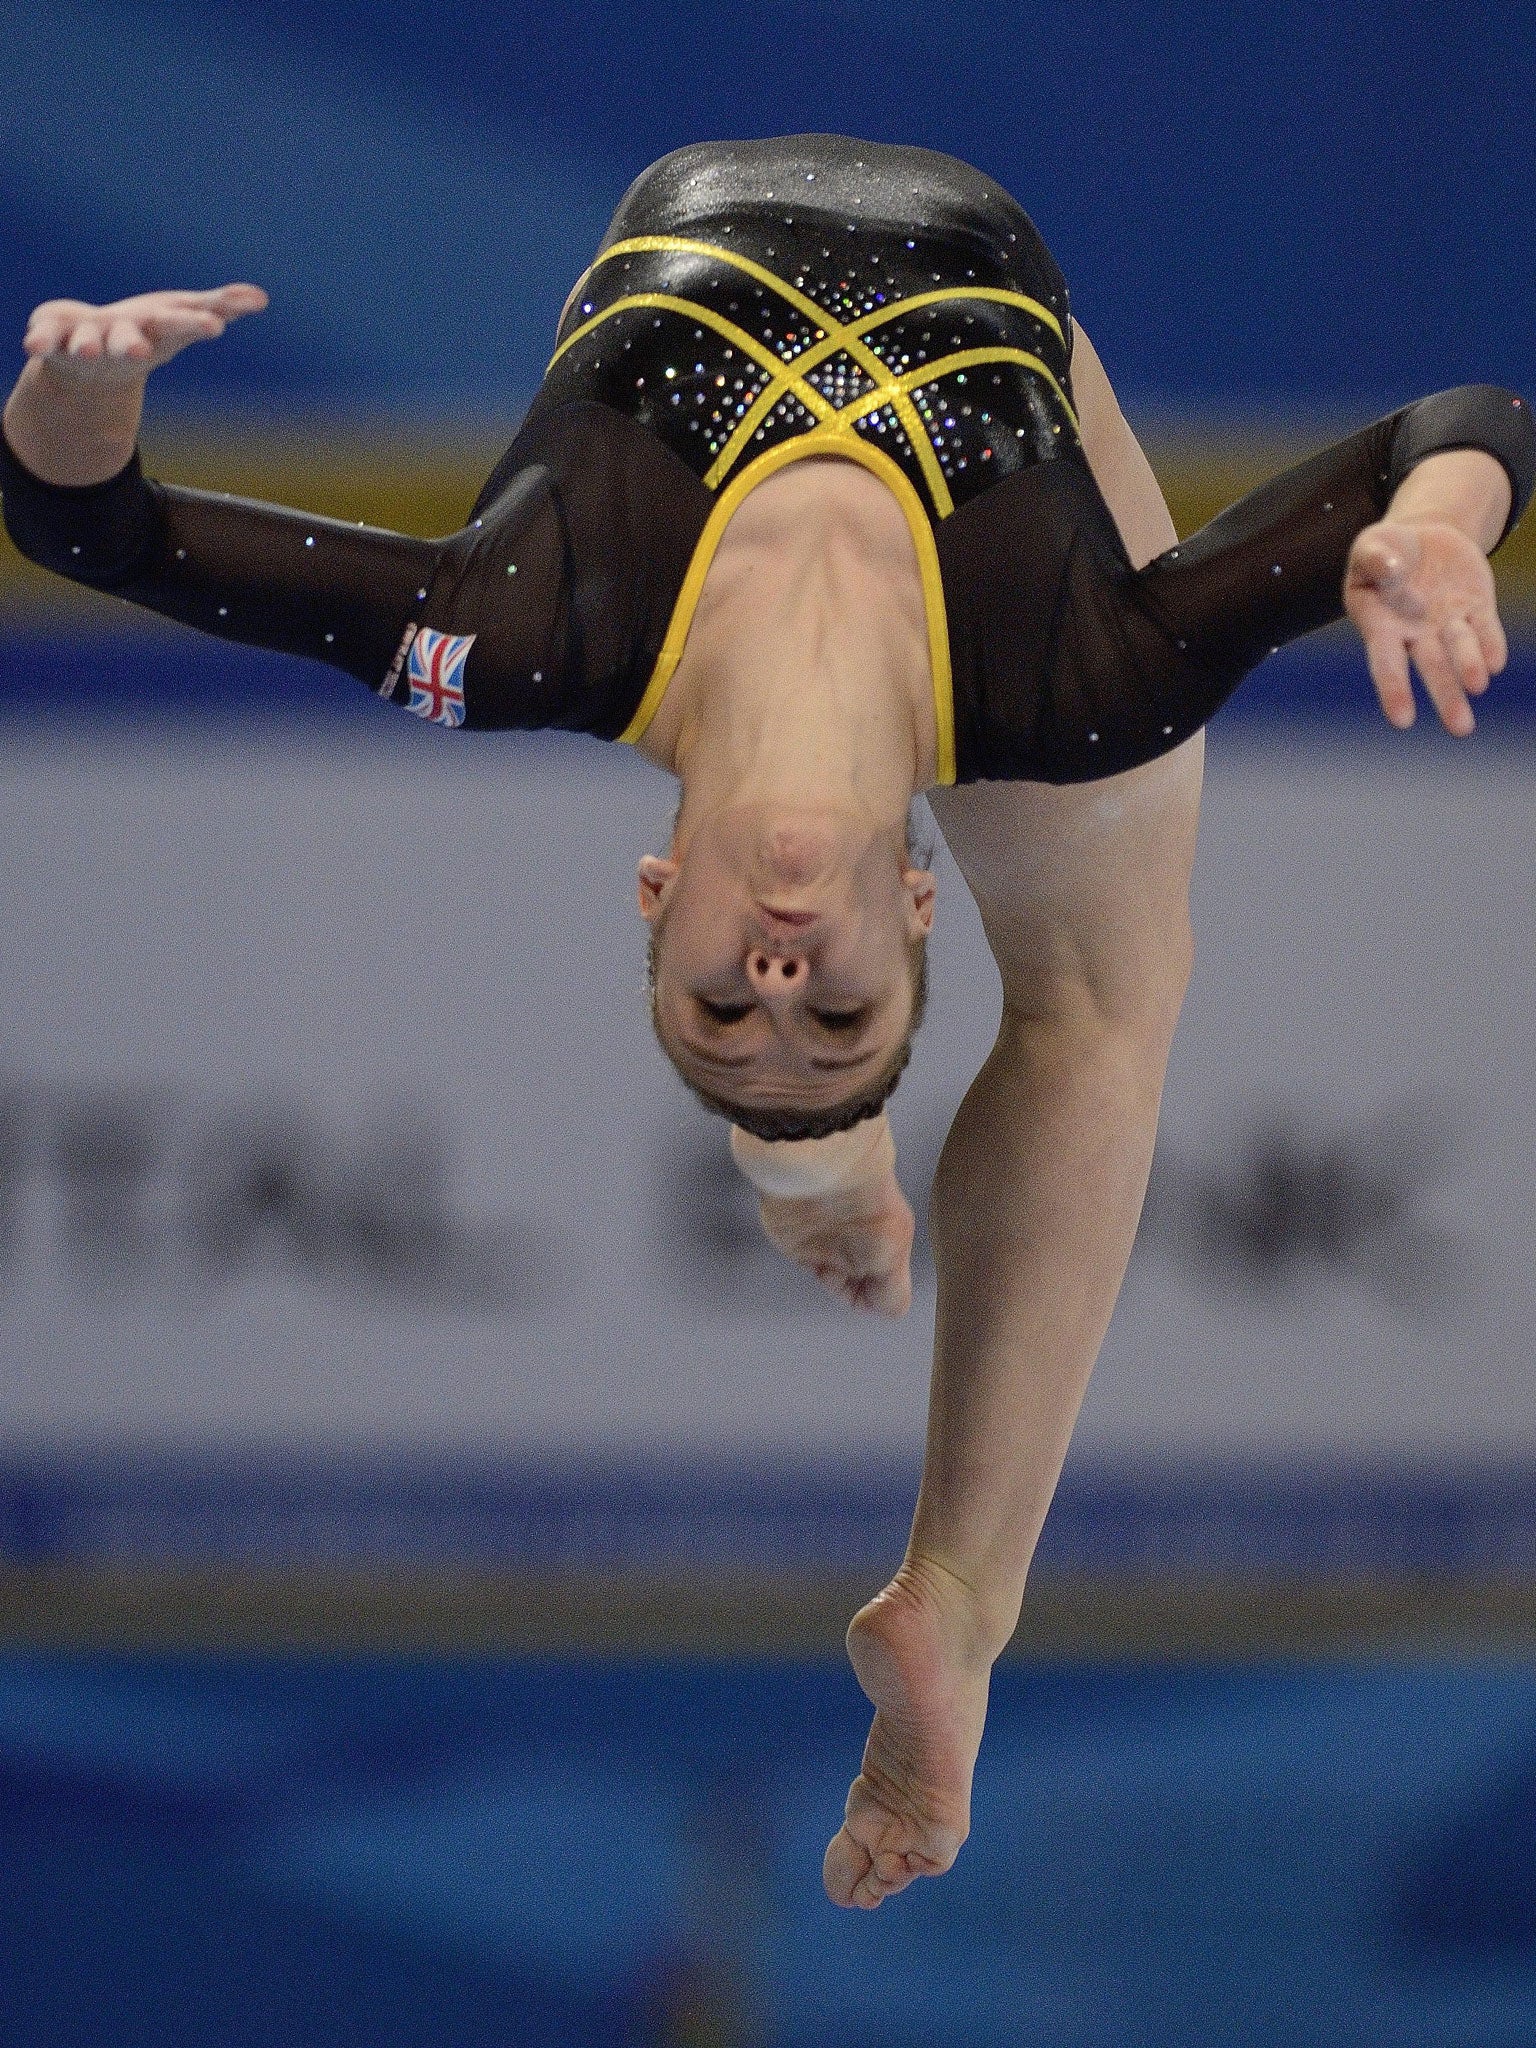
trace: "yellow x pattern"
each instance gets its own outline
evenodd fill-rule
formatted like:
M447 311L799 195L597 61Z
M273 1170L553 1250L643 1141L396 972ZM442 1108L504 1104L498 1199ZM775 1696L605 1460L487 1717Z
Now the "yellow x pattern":
M1055 377L1040 358L1028 352L1012 348L994 347L963 351L937 359L902 374L896 381L899 388L910 392L920 390L928 384L949 373L1001 362L1017 363L1036 372L1052 387L1076 431L1077 422L1071 406ZM850 424L855 419L877 410L888 402L888 386L861 395L836 414L839 424Z
M575 331L555 350L545 374L565 353L599 325L625 311L659 309L673 312L713 329L771 375L783 369L783 360L775 351L729 319L693 301L672 294L646 293L623 296ZM786 385L819 420L836 420L836 408L802 378L790 377Z
M632 237L603 250L580 281L578 293L601 264L625 254L667 252L714 257L765 284L810 322L819 338L789 363L736 324L693 301L666 294L635 294L622 298L578 327L555 352L550 365L593 329L625 309L654 307L681 313L730 339L747 357L769 372L769 381L736 426L704 480L709 489L718 489L763 421L786 395L794 395L819 423L813 434L843 430L855 419L890 405L901 423L921 467L939 517L948 517L954 504L930 437L909 394L951 371L992 362L1013 362L1029 367L1048 381L1076 430L1075 413L1056 379L1037 356L1010 347L963 351L896 375L863 338L879 327L929 305L968 299L1015 305L1051 328L1063 340L1061 324L1051 310L1029 296L994 287L949 287L894 301L851 323L838 323L817 303L764 266L734 250L684 237ZM839 411L808 381L807 372L843 351L873 379L875 387Z
M667 253L702 255L719 260L766 285L809 321L816 334L823 337L817 362L843 348L880 384L890 381L884 365L860 338L834 321L816 302L770 270L736 251L691 238L650 236L619 241L599 255L587 275L604 263L628 254ZM912 444L941 517L954 508L938 462L910 399L903 393L892 399ZM819 419L827 402L806 381L805 372L815 364L808 349L790 365L774 354L771 369L782 381L773 403L790 391ZM738 454L748 438L739 427L734 437ZM716 480L725 473L718 462L711 474ZM811 392L819 403L808 403L805 393Z
M730 472L752 434L785 393L795 372L802 376L839 351L855 353L849 345L887 323L923 307L965 297L1017 305L1046 320L1060 337L1060 325L1047 309L1023 295L980 286L973 291L946 290L923 293L879 309L848 325L833 323L825 338L796 357L791 373L781 368L741 421L704 480L712 489ZM937 362L924 365L920 373L894 373L874 351L860 351L855 358L878 375L875 388L840 412L845 421L896 402L906 392L917 389L944 371ZM1056 381L1038 358L1011 350L970 352L970 361L999 360L1028 362L1045 376L1072 417L1071 408ZM928 437L919 424L915 449L921 462ZM957 359L945 358L942 367L964 367ZM904 426L912 435L912 421L898 408ZM931 489L935 480L924 465ZM946 515L953 505L945 503L941 511ZM942 474L934 464L942 488Z

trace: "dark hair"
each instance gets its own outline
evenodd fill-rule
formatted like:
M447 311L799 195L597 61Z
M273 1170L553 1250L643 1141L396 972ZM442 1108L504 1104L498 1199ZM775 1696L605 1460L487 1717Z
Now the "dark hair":
M903 1041L876 1081L861 1094L843 1103L816 1110L768 1107L734 1102L698 1084L682 1070L660 1029L656 1000L656 932L653 928L647 951L647 985L651 1014L658 1041L692 1094L708 1110L724 1117L750 1134L768 1142L787 1142L822 1138L840 1133L878 1115L895 1089L911 1058L912 1042L926 1011L929 983L926 937L913 940L910 953L912 972L912 1007Z

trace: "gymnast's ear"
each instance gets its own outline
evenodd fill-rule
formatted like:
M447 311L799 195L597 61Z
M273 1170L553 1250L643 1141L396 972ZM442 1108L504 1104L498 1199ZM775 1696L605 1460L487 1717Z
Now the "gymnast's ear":
M902 878L907 895L909 910L909 936L914 939L927 936L931 931L933 921L936 895L936 879L928 870L906 869Z
M640 915L650 924L660 915L668 888L679 872L679 863L669 858L645 854L638 862L638 900Z

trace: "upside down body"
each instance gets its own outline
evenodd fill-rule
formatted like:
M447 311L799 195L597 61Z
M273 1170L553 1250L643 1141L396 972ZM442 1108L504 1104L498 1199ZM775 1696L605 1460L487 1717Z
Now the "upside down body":
M994 182L948 158L821 136L680 151L638 179L565 311L541 394L462 530L427 541L146 480L134 453L145 377L156 364L266 302L257 287L149 295L105 309L54 300L35 313L0 452L7 524L22 550L62 573L212 632L334 662L401 706L446 726L559 726L637 745L684 785L672 856L641 863L641 906L659 933L658 1021L688 1078L775 1136L858 1109L852 1128L798 1145L734 1139L774 1240L851 1301L902 1312L912 1227L876 1096L912 1001L901 963L933 917L932 883L906 858L905 807L923 789L978 904L1003 981L1002 1025L945 1144L931 1200L939 1289L927 1461L906 1562L850 1627L850 1656L877 1713L824 1876L835 1900L864 1907L951 1863L964 1838L991 1665L1016 1626L1028 1565L1130 1253L1151 1156L1165 1063L1190 963L1188 891L1198 812L1204 722L1268 648L1349 611L1391 721L1412 720L1411 659L1448 728L1461 734L1505 651L1485 559L1530 495L1535 438L1524 402L1481 385L1419 401L1286 473L1182 544L1042 240ZM882 893L886 965L874 970L866 897Z

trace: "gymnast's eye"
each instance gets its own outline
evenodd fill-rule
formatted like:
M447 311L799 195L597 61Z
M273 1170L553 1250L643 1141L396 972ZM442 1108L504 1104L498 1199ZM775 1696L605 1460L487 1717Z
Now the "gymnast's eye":
M868 1014L865 1008L859 1007L851 1010L837 1011L822 1009L812 1009L810 1013L817 1023L829 1031L846 1033L856 1030L865 1020Z
M701 997L698 1001L701 1009L713 1022L723 1025L729 1025L742 1020L749 1012L751 1004L720 1002Z

